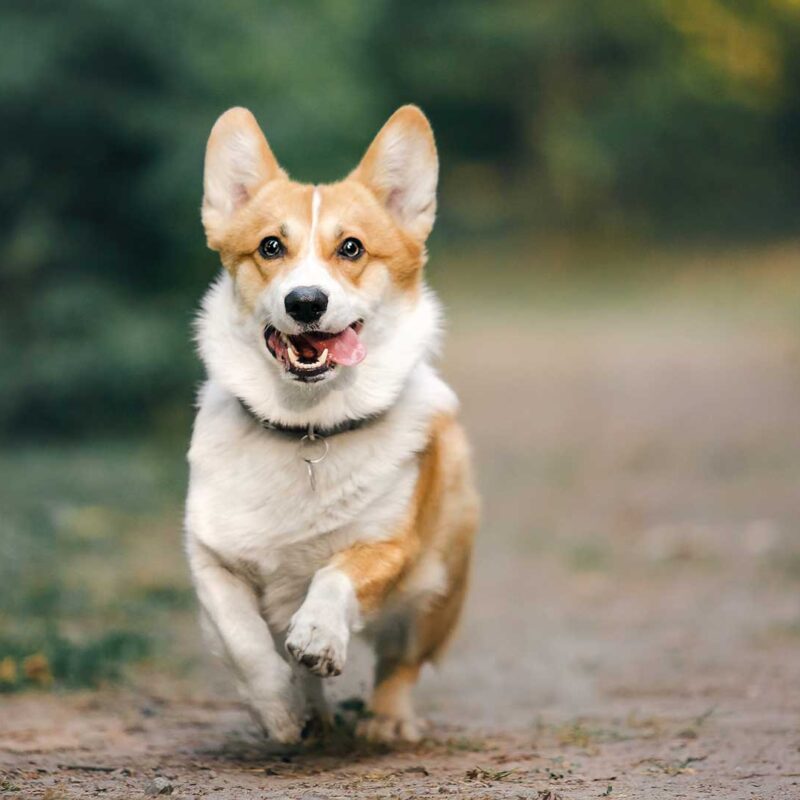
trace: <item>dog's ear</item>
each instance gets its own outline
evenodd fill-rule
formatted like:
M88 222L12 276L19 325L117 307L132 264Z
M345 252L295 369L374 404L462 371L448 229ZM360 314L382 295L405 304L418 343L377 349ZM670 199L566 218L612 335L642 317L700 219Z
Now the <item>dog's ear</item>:
M206 147L204 178L204 193L202 209L202 218L209 244L213 249L217 233L228 218L254 195L259 188L269 181L279 177L286 177L274 156L253 114L245 108L235 107L222 114L213 127Z
M406 105L397 110L388 120L373 141L359 165L350 176L369 187L404 229L424 242L433 227L436 209L436 191L438 179L438 156L431 126L422 111L414 105Z

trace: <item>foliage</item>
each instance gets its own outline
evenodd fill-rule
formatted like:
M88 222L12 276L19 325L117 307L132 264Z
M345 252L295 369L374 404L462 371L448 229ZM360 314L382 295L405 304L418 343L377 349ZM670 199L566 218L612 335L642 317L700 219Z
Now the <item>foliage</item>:
M645 235L760 236L794 232L800 179L800 7L789 0L586 0L478 2L474 0L376 0L366 3L320 0L303 3L232 0L222 3L175 0L157 7L114 0L8 0L0 27L0 103L2 107L0 288L0 429L16 435L117 431L146 424L183 425L199 370L191 352L189 325L192 309L216 265L204 245L198 218L204 140L216 115L233 103L252 107L289 172L304 180L334 180L351 166L383 119L401 102L416 101L431 115L443 154L443 203L438 237L502 236L532 229Z

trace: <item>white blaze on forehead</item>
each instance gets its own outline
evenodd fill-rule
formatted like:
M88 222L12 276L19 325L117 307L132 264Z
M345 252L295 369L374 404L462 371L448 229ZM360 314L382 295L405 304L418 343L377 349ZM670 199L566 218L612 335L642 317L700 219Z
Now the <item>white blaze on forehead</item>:
M316 254L316 236L319 218L319 212L321 204L321 193L319 187L315 186L313 190L312 201L312 214L310 231L309 252Z
M320 187L313 187L311 207L311 222L308 235L308 242L302 257L294 268L285 276L280 285L280 291L284 295L297 286L318 286L331 295L336 291L336 283L326 266L321 252L316 243L321 202L321 194Z
M305 250L305 255L287 277L287 282L295 286L300 285L319 285L327 289L331 278L330 274L323 262L322 254L316 243L321 203L321 190L316 185L313 189L311 207L311 222L308 237L308 244Z

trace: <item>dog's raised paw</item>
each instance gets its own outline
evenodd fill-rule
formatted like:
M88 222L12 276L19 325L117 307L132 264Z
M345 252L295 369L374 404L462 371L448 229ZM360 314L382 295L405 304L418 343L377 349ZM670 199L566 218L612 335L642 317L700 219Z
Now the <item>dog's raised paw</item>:
M329 677L341 674L345 662L347 643L347 631L345 627L341 633L336 631L334 627L318 620L314 621L308 620L299 612L292 621L286 638L286 649L293 658L311 672L321 677Z

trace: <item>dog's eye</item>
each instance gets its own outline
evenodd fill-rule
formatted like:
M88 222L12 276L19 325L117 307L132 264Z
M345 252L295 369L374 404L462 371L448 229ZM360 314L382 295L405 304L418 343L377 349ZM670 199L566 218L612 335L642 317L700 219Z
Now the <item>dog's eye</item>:
M361 242L355 238L351 237L344 240L340 246L338 252L339 255L350 260L356 260L363 254L364 248Z
M270 236L263 239L260 244L258 249L261 256L266 259L274 259L280 256L284 253L284 246L280 239L274 236Z

